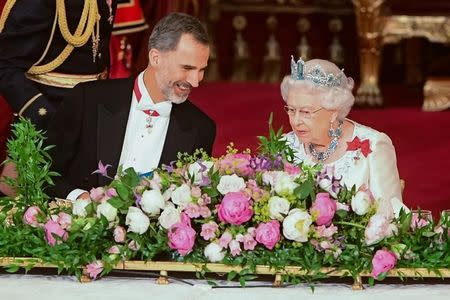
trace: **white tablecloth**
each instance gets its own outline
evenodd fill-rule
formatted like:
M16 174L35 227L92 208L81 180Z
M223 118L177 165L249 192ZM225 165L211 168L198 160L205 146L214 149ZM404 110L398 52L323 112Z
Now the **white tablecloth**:
M118 299L135 300L143 299L147 300L160 299L170 300L174 299L191 300L214 299L235 300L242 299L249 300L256 299L260 300L289 299L301 300L306 299L339 299L350 300L354 299L375 300L450 300L450 284L419 284L410 285L394 284L379 284L361 291L352 291L349 284L317 283L314 294L307 285L300 285L281 288L266 287L254 288L212 288L203 281L195 280L189 280L194 286L176 282L165 285L158 285L154 283L154 279L121 277L106 277L90 283L81 283L73 276L20 275L0 274L0 300L27 300L49 300L56 299L60 300L71 299L83 300L87 299L104 300ZM262 284L270 285L269 281Z

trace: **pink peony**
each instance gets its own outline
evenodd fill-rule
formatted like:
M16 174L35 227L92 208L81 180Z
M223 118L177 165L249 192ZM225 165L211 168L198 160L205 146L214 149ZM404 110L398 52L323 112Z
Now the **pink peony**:
M261 223L256 229L256 241L261 244L263 244L267 249L272 250L276 244L280 239L280 224L277 220L273 220L267 223Z
M37 227L40 225L37 219L38 214L42 212L41 211L38 206L30 206L25 212L23 216L23 222L33 227Z
M213 221L211 221L207 223L202 225L201 233L200 234L205 240L209 240L215 237L215 232L218 228L218 225Z
M231 192L227 193L218 207L218 215L221 222L228 223L235 225L239 225L246 222L250 220L253 214L250 202L250 198L246 197L242 192Z
M194 245L196 234L195 230L191 228L190 223L184 222L182 216L182 221L175 224L170 227L168 231L169 247L178 251L180 255L184 256L191 252Z
M254 249L257 244L257 240L256 242L252 234L248 233L243 236L243 241L244 250L254 250Z
M47 242L50 246L54 246L56 244L56 240L54 236L55 235L61 238L65 241L68 237L68 233L56 222L52 220L50 220L44 225L45 237Z
M62 228L66 230L70 228L72 221L72 216L64 212L59 212L58 216L57 221L60 225L61 227Z
M125 242L126 234L126 229L121 226L117 226L114 230L114 234L113 232L115 242L119 243L123 243Z
M337 208L336 201L330 198L330 195L327 193L318 193L314 202L311 208L311 214L317 214L316 225L329 225L333 218Z
M86 270L88 274L92 279L96 279L99 274L103 271L103 265L101 261L96 261L92 263L91 263L86 266Z
M230 232L229 231L225 231L222 235L219 240L219 245L223 248L227 248L229 244L232 239L232 236Z
M392 235L398 231L395 225L390 223L390 222L385 216L376 214L369 219L369 222L365 230L365 241L367 245L371 245L377 243L385 238L392 236Z
M395 254L393 252L386 250L382 249L384 250L378 250L375 254L372 260L372 266L373 268L371 273L372 277L376 279L380 274L388 271L395 267L397 259Z

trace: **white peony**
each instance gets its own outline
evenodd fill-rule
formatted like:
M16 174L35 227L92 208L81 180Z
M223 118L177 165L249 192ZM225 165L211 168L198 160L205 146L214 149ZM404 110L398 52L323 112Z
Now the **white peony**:
M292 177L286 173L284 173L277 181L275 184L274 188L277 194L282 195L292 195L294 191L294 189L298 187L299 186L298 184L294 182Z
M172 193L171 197L173 203L183 208L185 208L188 204L192 202L190 187L186 184L182 184L181 186L176 188Z
M209 170L214 164L213 162L209 161L202 161L201 163L197 162L190 164L188 171L189 175L194 178L194 184L200 184L202 181L202 176L206 176ZM201 170L202 168L206 168L203 172Z
M165 207L158 219L158 220L160 224L163 228L168 229L174 224L180 222L181 219L180 214L180 210L175 208L173 204L169 202Z
M311 214L310 216L307 212L300 209L294 209L290 211L288 216L284 219L283 224L283 234L287 239L292 240L299 242L304 242L308 241L308 235L312 221Z
M140 234L142 234L146 232L150 224L150 220L149 219L139 208L132 206L130 206L126 216L126 220L125 224L129 226L128 231L134 232Z
M87 215L86 206L88 206L91 202L91 200L89 199L78 199L76 200L75 200L72 206L72 213L77 216L84 217L88 216Z
M271 219L275 219L281 221L284 219L285 215L287 215L289 211L290 206L290 202L286 199L281 197L274 196L270 198L268 203L270 216Z
M213 242L211 243L205 247L204 252L205 257L211 262L220 262L225 256L225 251L222 251L222 247L215 242Z
M361 216L366 214L369 210L371 206L372 202L372 200L369 194L364 191L358 191L352 199L351 201L351 205L352 209L356 214Z
M244 179L240 177L235 174L231 175L225 175L221 177L218 185L217 186L218 191L223 195L224 195L230 192L237 192L245 188L246 186Z
M140 205L143 211L153 216L157 215L161 212L159 211L164 208L165 202L163 196L159 190L146 190L142 195Z
M111 205L108 201L106 201L97 206L97 217L100 218L102 214L109 222L115 221L114 220L116 217L118 212L116 208Z

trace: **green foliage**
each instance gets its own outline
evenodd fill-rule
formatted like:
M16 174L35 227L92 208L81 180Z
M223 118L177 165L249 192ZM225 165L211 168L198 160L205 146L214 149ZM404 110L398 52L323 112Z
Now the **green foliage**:
M50 170L52 162L48 152L53 146L44 146L45 137L43 131L37 131L34 126L28 119L20 118L20 122L12 124L12 138L8 140L7 146L8 150L8 159L3 163L14 163L18 174L17 179L9 178L5 182L15 189L19 195L14 202L14 207L22 212L27 207L33 205L37 205L44 208L49 198L44 192L46 185L53 185L52 177L60 175ZM0 200L0 205L3 206L3 210L8 210L12 208L11 199L7 197Z

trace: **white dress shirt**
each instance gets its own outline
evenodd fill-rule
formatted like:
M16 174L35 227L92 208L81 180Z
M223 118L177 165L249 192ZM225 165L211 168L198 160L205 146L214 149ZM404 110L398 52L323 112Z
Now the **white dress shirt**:
M145 86L143 78L144 72L138 75L135 83L124 140L119 163L124 170L130 167L134 168L137 173L144 174L150 172L158 166L161 156L169 124L172 105L171 101L166 101L155 104L151 98ZM67 198L73 201L86 191L81 189L75 189L68 194ZM160 116L149 116L145 111L157 111Z

